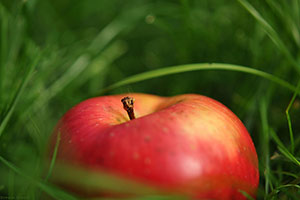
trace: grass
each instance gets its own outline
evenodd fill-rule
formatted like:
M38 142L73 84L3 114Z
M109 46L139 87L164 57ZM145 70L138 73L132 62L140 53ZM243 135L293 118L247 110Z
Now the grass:
M149 71L132 76L122 80L109 86L103 90L100 94L116 88L135 83L142 81L159 77L173 74L187 72L205 70L220 70L237 72L241 72L258 76L276 83L281 86L287 89L295 92L293 98L290 103L288 108L289 108L295 99L296 95L300 95L300 93L296 87L285 81L277 77L262 71L242 66L233 65L229 64L213 63L208 64L207 62L202 64L193 64L185 65L170 67L166 67L166 68ZM288 114L289 109L286 110Z
M23 197L30 199L42 199L44 192L55 199L78 199L78 197L53 185L47 181L54 167L55 156L53 156L51 167L45 174L43 157L48 138L59 118L74 105L92 96L131 92L142 92L168 96L186 93L194 93L206 95L221 101L240 117L251 134L259 156L260 183L256 199L300 199L300 139L299 135L300 127L299 73L300 69L300 0L278 1L274 0L200 1L185 0L181 1L158 1L136 0L129 2L117 0L94 1L48 0L2 0L0 6L0 195L10 198ZM136 187L147 193L153 189L137 185L131 185L104 175L96 180L90 177L91 184L116 189L122 184L130 186L128 190ZM166 199L167 197L156 194L141 199ZM60 148L58 138L56 148Z

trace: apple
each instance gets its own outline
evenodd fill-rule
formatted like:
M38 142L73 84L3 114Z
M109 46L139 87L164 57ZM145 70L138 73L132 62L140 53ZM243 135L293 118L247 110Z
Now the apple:
M162 97L146 94L133 93L118 95L97 97L89 99L80 103L69 110L58 123L51 138L50 147L50 155L52 155L58 133L61 139L57 151L56 161L69 164L73 166L80 166L88 170L109 173L130 180L156 188L162 192L182 195L196 199L247 199L242 193L246 193L255 198L259 181L258 162L255 147L247 130L237 116L221 103L208 97L194 94L188 94L171 97ZM98 191L99 195L111 193L106 191ZM90 194L80 192L84 196L90 196ZM66 188L75 188L70 185Z

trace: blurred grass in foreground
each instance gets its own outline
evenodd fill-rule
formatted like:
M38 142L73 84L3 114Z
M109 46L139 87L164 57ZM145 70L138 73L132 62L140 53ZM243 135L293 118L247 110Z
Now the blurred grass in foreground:
M256 0L220 1L149 1L143 0L135 1L105 0L101 1L89 0L82 1L16 0L1 0L0 5L0 168L0 194L9 197L21 196L31 199L40 199L41 190L58 199L77 199L47 182L42 175L44 154L46 142L57 120L70 108L77 103L92 96L98 95L110 85L127 82L130 76L140 74L130 79L130 85L116 87L104 94L131 92L144 92L166 96L187 93L196 93L206 95L219 100L235 112L242 120L251 134L258 152L261 178L258 199L300 199L300 165L299 159L300 153L300 109L299 88L295 91L299 79L300 65L300 0L277 1L273 0L261 1ZM260 77L234 71L219 71L214 70L186 72L190 63L227 63L249 67L251 71L266 72L277 80L285 80L295 92ZM177 65L180 73L174 74L171 68L164 68ZM140 83L136 77L147 80ZM139 73L158 70L144 74Z

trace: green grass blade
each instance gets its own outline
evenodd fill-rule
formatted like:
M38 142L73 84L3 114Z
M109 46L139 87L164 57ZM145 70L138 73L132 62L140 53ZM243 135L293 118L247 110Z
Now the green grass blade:
M206 70L220 70L233 71L245 73L255 75L266 79L284 87L292 91L296 91L296 87L285 81L271 74L255 69L237 65L217 63L205 63L201 64L192 64L182 65L164 68L159 69L146 72L131 76L111 85L104 89L101 93L123 86L134 83L163 76L179 73L195 71ZM297 93L300 95L300 92Z
M27 129L30 135L30 136L37 146L37 147L40 153L41 152L44 150L43 142L41 141L43 141L43 137L41 131L37 125L31 117L29 115L30 122L32 123L27 123L26 126ZM30 124L32 128L29 128Z
M283 143L279 138L275 132L275 131L271 129L270 132L270 134L272 138L278 146L278 150L288 159L297 165L300 166L300 161L296 160L298 159L294 157L292 153L290 153L286 147L285 147Z
M260 105L260 115L262 123L262 136L261 134L262 140L261 138L263 146L262 147L262 157L265 167L265 174L264 172L265 180L265 194L266 196L269 192L269 188L272 188L272 185L270 179L270 162L269 143L269 128L267 112L268 106L266 98L263 98Z
M31 108L33 108L33 111L40 109L42 105L43 105L53 97L59 93L61 91L72 81L82 73L86 68L90 62L90 56L85 54L82 54L73 64L64 74L64 75L54 82L49 88L45 90L40 94L38 99L32 104L32 106L27 109L27 111ZM24 112L22 116L23 117L28 113Z
M294 102L298 92L299 92L300 86L300 81L299 81L295 92L294 93L291 100L290 101L287 108L285 112L286 113L286 117L288 122L289 131L290 135L291 148L291 152L293 155L295 147L294 143L294 139L292 127L291 121L289 113L289 111Z
M118 40L117 40L113 42L103 51L98 56L94 57L93 61L90 64L87 70L80 76L80 80L77 80L77 85L81 85L86 82L89 82L90 84L89 88L87 88L87 92L88 92L95 89L93 88L103 88L103 86L105 82L108 71L109 73L109 68L115 60L116 60L121 56L127 51L127 49L125 45L122 41Z
M285 171L271 171L274 173L280 174L288 176L295 178L299 178L299 176L293 173Z
M291 54L288 49L284 43L280 38L277 33L273 28L260 14L252 5L245 0L238 0L239 3L253 16L262 27L263 29L275 44L279 49L286 57L288 60L299 74L300 74L300 66L298 63Z
M22 81L22 82L11 104L9 107L8 111L5 115L3 120L0 124L0 136L1 136L12 114L15 109L15 108L21 97L23 92L29 81L34 70L36 66L39 61L41 55L37 55L35 59L29 67L28 73L27 73Z
M239 192L249 200L254 200L254 198L246 192L242 190L239 190Z
M25 178L40 188L40 189L56 199L69 200L76 200L77 198L59 189L52 186L48 185L45 184L40 181L36 180L29 176L23 173L23 172L1 156L0 157L0 162L1 162L11 170L17 174Z
M117 174L109 173L106 171L97 170L97 171L90 169L88 170L81 167L68 164L64 163L57 162L54 168L53 176L51 176L51 180L56 181L64 185L71 185L76 188L80 188L84 189L88 188L91 191L110 191L114 193L118 193L122 194L123 193L132 194L140 196L149 195L158 195L162 193L158 188L149 186L149 185L119 176Z
M98 53L105 48L105 46L118 36L120 33L133 27L137 22L145 17L147 9L150 6L138 6L131 9L127 9L123 12L114 20L105 27L97 36L92 42L88 48L88 51L93 52L91 53L96 54Z
M286 185L281 185L274 189L268 196L270 199L274 199L270 197L272 197L276 195L276 194L280 192L280 190L287 188L295 188L299 190L300 190L300 186L296 184L284 184Z
M50 164L49 169L47 175L45 179L45 182L47 182L51 175L53 170L56 159L58 149L61 137L61 133L59 132L58 131L56 142L53 153Z
M8 15L5 9L0 2L0 21L1 25L0 42L0 93L1 95L4 91L3 85L4 85L5 74L4 72L6 59L7 47L7 41L8 23L8 19L7 15ZM2 100L1 98L2 98L0 94L0 104ZM1 111L0 110L0 113L1 115ZM0 108L1 109L1 106Z
M281 190L279 189L290 187L294 187L298 189L300 189L300 186L296 184L285 184L287 185L282 185L276 188L276 190Z
M279 146L278 147L279 151L287 158L292 162L300 167L300 161L295 158L286 148Z
M279 3L282 3L277 1L271 0L267 0L266 2L279 14L281 18L285 23L286 27L290 30L292 38L293 38L298 47L300 47L300 36L297 24L295 22L292 18L290 14L285 12L287 11L283 9L282 10L282 5ZM294 6L297 8L297 5ZM289 2L288 4L290 4Z
M284 145L277 135L273 129L271 129L270 132L270 134L272 138L275 142L276 144L284 148L286 147Z

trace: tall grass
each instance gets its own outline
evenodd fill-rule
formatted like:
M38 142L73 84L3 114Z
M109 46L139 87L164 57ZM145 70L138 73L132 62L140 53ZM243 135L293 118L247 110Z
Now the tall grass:
M132 1L108 0L101 1L17 0L1 0L0 6L0 195L10 198L21 197L32 199L42 199L44 193L56 199L77 199L78 197L47 182L47 178L52 173L53 163L48 172L44 171L44 157L48 138L58 120L66 111L79 102L92 96L128 92L143 92L167 96L185 93L196 93L206 95L221 101L236 113L246 125L254 141L259 156L260 184L258 192L258 199L300 199L300 139L299 135L300 125L299 77L300 67L300 0L278 1L274 0L260 1L256 0L218 1L158 1L136 0ZM117 189L120 183L116 180L108 184L109 189ZM163 196L147 196L142 199L163 199L168 198ZM103 176L103 181L94 183L104 186L110 178Z

